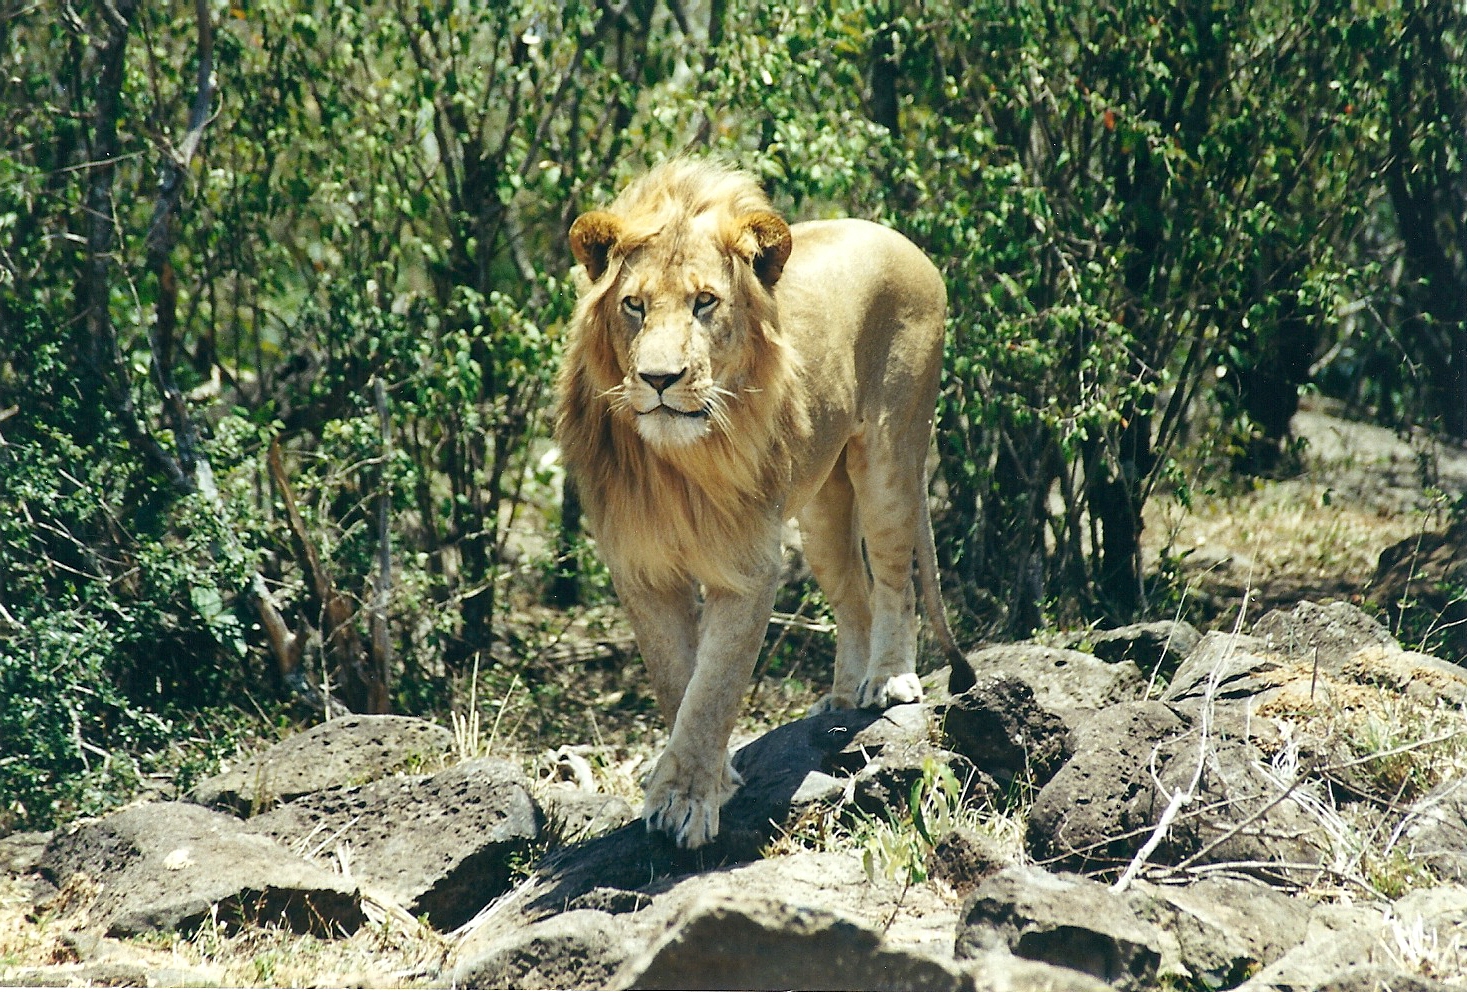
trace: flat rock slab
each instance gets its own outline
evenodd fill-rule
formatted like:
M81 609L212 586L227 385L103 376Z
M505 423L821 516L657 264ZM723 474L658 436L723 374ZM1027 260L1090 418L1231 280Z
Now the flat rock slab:
M1256 882L1219 878L1187 886L1158 886L1142 883L1122 892L1080 876L1053 875L1033 867L1011 867L984 880L965 903L954 950L960 959L1002 950L1029 959L1080 971L1116 988L1142 990L1179 982L1183 987L1232 988L1288 952L1306 937L1309 907Z
M364 922L357 887L338 875L328 873L262 835L247 831L237 818L189 803L167 802L132 807L55 835L37 866L45 877L62 890L56 899L73 901L53 909L70 914L85 910L91 926L112 937L125 937L152 931L191 931L207 918L283 923L295 931L329 935L353 932Z
M1253 626L1252 635L1264 641L1270 650L1293 656L1317 657L1322 670L1334 672L1359 650L1368 647L1382 647L1399 650L1400 646L1388 630L1372 617L1349 603L1337 602L1322 605L1304 600L1288 611L1277 609L1266 614Z
M401 771L417 771L443 765L453 746L452 732L431 722L409 717L385 715L350 715L329 721L288 738L226 772L199 783L185 797L190 801L248 816L312 793L370 782Z
M884 946L881 933L825 909L794 904L777 899L718 894L695 899L662 938L623 966L610 985L617 989L766 989L803 988L956 990L962 987L962 976L952 964L903 949Z
M1119 702L1138 698L1145 691L1146 679L1134 661L1106 662L1088 653L1027 643L989 646L969 657L977 676L998 675L1021 679L1030 686L1039 705L1048 711L1062 711L1070 709L1097 709Z
M308 795L248 821L247 827L308 855L347 858L352 875L374 892L388 896L414 916L426 917L433 926L446 930L461 925L509 886L513 860L525 856L530 844L540 836L542 819L520 769L501 760L463 762L433 776L402 776Z
M1133 661L1148 676L1155 672L1168 677L1200 642L1201 634L1191 624L1184 621L1156 621L1135 624L1087 635L1090 653L1107 662Z

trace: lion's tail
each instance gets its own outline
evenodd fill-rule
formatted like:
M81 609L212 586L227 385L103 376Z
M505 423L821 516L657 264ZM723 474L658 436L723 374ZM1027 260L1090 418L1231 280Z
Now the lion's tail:
M929 623L950 663L949 691L954 694L964 691L976 683L976 674L970 662L958 646L948 624L938 576L934 533L926 485L924 481L921 503L920 532L916 543L918 574L922 589L925 612Z

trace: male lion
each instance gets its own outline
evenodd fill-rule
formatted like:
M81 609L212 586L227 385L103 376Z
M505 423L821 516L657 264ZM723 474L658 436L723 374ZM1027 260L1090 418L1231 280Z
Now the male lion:
M938 589L925 475L944 336L945 288L937 268L905 237L875 224L852 219L785 224L750 175L681 158L652 171L624 191L607 210L585 213L570 228L570 245L584 272L558 387L557 438L646 663L671 738L647 783L644 820L694 849L718 834L720 808L741 783L727 756L728 741L770 617L780 572L782 522L797 517L806 559L830 602L838 627L834 688L817 708L883 707L920 699L912 561L916 552L930 621L965 688L973 677L946 624Z

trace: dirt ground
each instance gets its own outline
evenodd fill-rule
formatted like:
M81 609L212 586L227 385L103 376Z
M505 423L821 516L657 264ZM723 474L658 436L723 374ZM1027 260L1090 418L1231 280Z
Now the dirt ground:
M1371 584L1380 552L1398 541L1443 527L1452 504L1467 492L1467 451L1420 433L1410 435L1337 417L1327 402L1315 401L1299 411L1292 424L1302 443L1302 473L1285 479L1200 480L1194 487L1190 507L1170 494L1156 498L1147 506L1145 540L1148 570L1173 569L1184 588L1182 612L1207 624L1225 615L1235 617L1248 592L1245 623L1274 607L1308 599L1344 599L1371 606Z

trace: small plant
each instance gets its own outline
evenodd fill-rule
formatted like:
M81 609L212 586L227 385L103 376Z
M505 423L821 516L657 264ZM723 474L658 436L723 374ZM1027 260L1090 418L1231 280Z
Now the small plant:
M882 875L905 885L920 884L928 879L927 859L942 837L953 830L959 823L963 808L964 788L950 767L930 757L924 759L921 776L912 783L905 815L892 812L886 821L873 820L861 839L863 866L872 881Z

